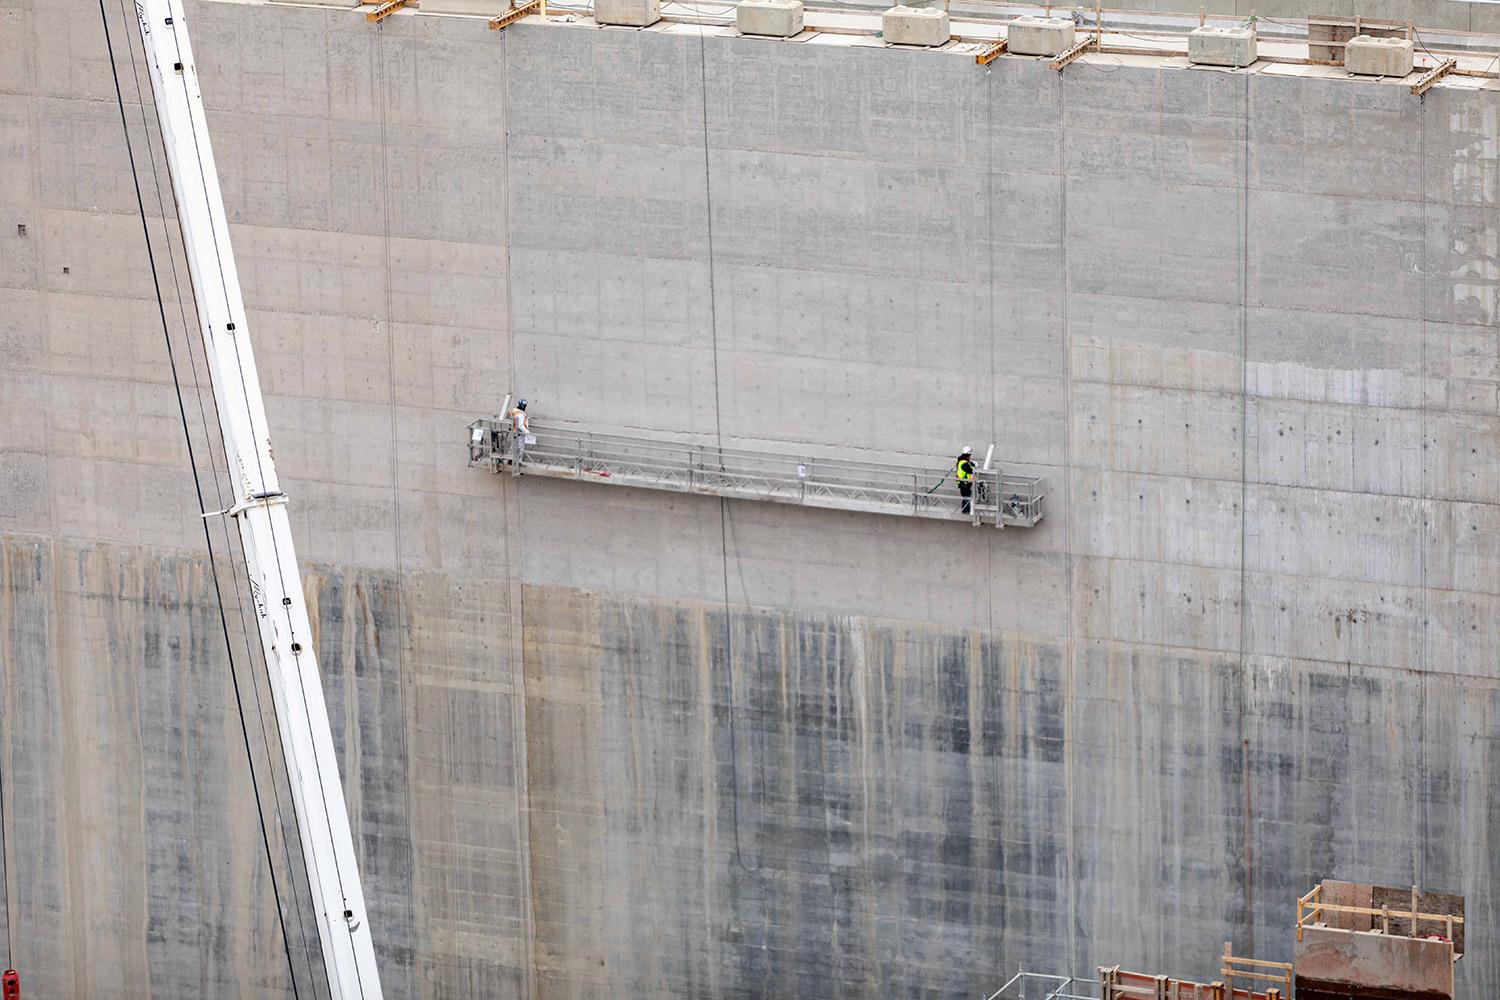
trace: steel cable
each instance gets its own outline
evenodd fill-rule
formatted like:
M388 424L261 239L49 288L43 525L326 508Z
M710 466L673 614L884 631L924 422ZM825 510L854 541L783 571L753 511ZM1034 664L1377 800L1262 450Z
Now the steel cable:
M202 486L173 345L141 188L139 172L130 140L129 128L104 0L97 0L104 33L120 117L157 305L186 444L200 515L207 513ZM274 877L274 854L262 809L258 778L255 773L247 720L238 678L233 668L232 643L214 556L212 536L206 517L200 516L209 557L209 566L221 628L230 662L230 675L245 748L263 846L272 875L271 881L294 997L299 996L289 936L286 927L279 888ZM132 47L130 56L132 73L138 73Z
M330 841L334 840L332 821L333 808L345 809L344 802L329 804L323 778L325 762L320 759L316 741L311 741L312 769L318 780L318 797L322 806ZM246 420L254 441L269 441L269 428L264 428L257 436L253 409L250 404L250 390L241 353L235 350L235 362L244 403ZM224 265L225 248L220 247L216 231L210 226L209 236L215 255L215 262L224 291L224 309L229 322L234 322L233 304L230 299ZM206 137L200 139L196 123L189 114L189 135L194 147L199 183L207 196L210 189L204 170L203 147ZM291 593L274 528L270 532L272 560L279 586L283 593ZM302 647L288 600L281 608L293 654ZM302 696L304 718L310 732L313 728L305 678L299 668L295 677ZM268 484L260 446L253 447L257 477L263 489ZM343 883L343 874L335 852L332 873L347 910L347 896ZM179 36L174 29L172 36L179 62L185 66L191 61L184 57ZM189 74L181 74L181 85L190 107L192 96L189 86ZM356 983L363 997L361 971L356 961L354 968ZM316 860L305 856L304 860L309 868L316 867ZM354 932L353 927L345 926L352 942ZM292 582L300 589L302 581L298 578ZM331 981L336 977L332 970L328 970ZM331 763L337 776L337 761Z
M728 537L729 529L728 498L720 497L721 554L723 575L724 634L728 672L728 723L730 742L730 773L732 788L732 818L735 861L744 872L752 874L760 870L763 864L758 859L754 867L747 866L744 860L740 829L740 798L738 774L737 717L734 660L733 625L728 570ZM722 456L723 441L721 405L713 250L710 153L707 109L706 36L700 31L700 62L702 89L705 183L705 215L706 219L710 314L714 383L716 438Z
M202 429L208 448L211 475L216 499L216 510L224 510L230 506L225 500L202 391L210 366L207 340L197 322L189 320L185 300L192 300L196 317L196 294L190 284L185 293L178 279L178 270L172 243L169 237L165 242L168 267L173 279L174 293L185 338L190 342L188 351ZM174 195L172 212L168 213L162 181L156 169L155 148L150 142L150 132L146 116L146 105L136 65L134 44L128 32L126 38L141 115L142 133L148 145L148 157L159 210L164 221L170 218L176 220L179 237L186 244L186 236L176 209ZM250 639L252 633L244 612L244 598L238 574L230 574L245 654L244 662L253 667L257 660ZM254 683L252 674L251 690L263 744L269 754L272 744L258 685ZM284 828L280 810L281 795L274 764L268 767L277 826ZM293 905L304 957L310 953L301 908ZM232 563L234 557L234 543L227 521L220 519L224 548ZM191 335L193 329L198 329L198 345L202 350L205 362L203 376L199 373ZM295 864L291 855L291 839L282 835L282 845L289 875ZM209 396L215 415L214 426L221 427L217 397L210 391ZM272 712L272 721L277 737L276 746L281 746L280 722ZM121 0L121 18L128 24L131 16L125 1ZM159 134L163 134L159 110L153 103ZM227 450L224 474L230 475Z

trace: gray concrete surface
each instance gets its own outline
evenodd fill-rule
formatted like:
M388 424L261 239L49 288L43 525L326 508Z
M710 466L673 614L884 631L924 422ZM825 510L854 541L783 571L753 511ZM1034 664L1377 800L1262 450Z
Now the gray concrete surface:
M1302 20L1311 17L1354 17L1401 22L1412 21L1416 27L1465 32L1500 32L1500 9L1485 0L1202 0L1196 3L1191 0L1117 0L1102 6L1111 9L1198 14L1201 7L1210 14L1247 16L1254 14L1261 18Z
M1495 94L1436 89L1419 102L1398 85L1148 67L1089 57L1059 75L1038 62L666 33L402 14L372 26L356 11L197 2L189 10L282 471L290 494L389 996L974 996L1024 966L1082 971L1099 961L1211 979L1220 947L1286 960L1295 897L1325 875L1464 893L1471 925L1458 993L1480 999L1499 990L1494 732L1500 717L1500 347L1493 251L1500 185ZM8 947L39 996L268 996L314 980L288 890L289 963L270 886L292 870L272 812L272 865L261 842L229 669L255 679L233 612L221 628L96 8L73 0L9 0L0 20L0 744ZM881 457L934 457L967 443L1052 477L1050 518L1034 531L995 531L489 475L463 467L462 427L514 387L550 419ZM212 449L174 291L168 316L201 476L212 493ZM165 239L133 80L121 77L159 250ZM106 3L123 69L124 12Z

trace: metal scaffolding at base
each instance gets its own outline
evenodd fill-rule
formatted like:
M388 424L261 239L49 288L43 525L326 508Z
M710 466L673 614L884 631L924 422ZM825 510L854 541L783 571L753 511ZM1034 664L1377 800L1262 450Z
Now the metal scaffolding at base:
M1040 477L1007 474L999 469L975 469L971 501L967 510L953 478L953 469L857 462L669 441L636 436L531 424L527 434L518 434L505 419L481 419L469 424L470 465L490 467L492 471L742 499L768 501L831 509L965 522L996 527L1032 527L1042 519L1044 494Z
M1349 1000L1354 997L1450 1000L1456 995L1455 967L1465 950L1465 901L1462 896L1421 890L1418 886L1393 887L1326 879L1297 900L1295 962L1289 963L1236 955L1231 942L1225 941L1219 960L1218 980L1203 982L1100 966L1095 977L1063 976L1020 971L984 1000L1313 1000Z
M1291 1000L1289 973L1274 978L1287 984L1285 989L1272 988L1262 991L1224 981L1205 983L1176 979L1168 976L1137 973L1123 970L1117 967L1100 968L1095 977L1071 977L1021 971L985 1000ZM1289 971L1290 967L1274 963L1257 963ZM1235 957L1236 962L1248 961Z
M997 990L984 1000L1100 1000L1098 978L1064 976L1022 971L1016 974Z

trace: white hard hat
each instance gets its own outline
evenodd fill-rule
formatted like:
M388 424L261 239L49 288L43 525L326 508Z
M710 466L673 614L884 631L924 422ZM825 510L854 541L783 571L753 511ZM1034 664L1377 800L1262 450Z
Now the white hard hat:
M972 447L966 446L962 448L961 454L966 455L972 454Z

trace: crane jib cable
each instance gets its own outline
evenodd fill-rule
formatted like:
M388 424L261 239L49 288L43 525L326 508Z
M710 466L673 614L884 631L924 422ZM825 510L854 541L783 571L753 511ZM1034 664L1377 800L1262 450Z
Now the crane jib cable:
M122 127L159 315L175 390L200 512L205 512L204 495L173 346L140 183L139 173L130 141L129 129L104 0L97 0L107 48ZM222 633L230 660L230 673L252 785L262 842L272 876L271 883L294 997L300 996L292 960L292 951L274 871L274 855L261 803L258 779L254 765L248 726L238 677L233 668L232 643L214 556L212 537L207 518L200 517L208 550L210 571ZM130 52L132 73L136 71L133 47Z
M170 236L165 244L168 269L172 277L174 295L185 336L189 341L187 353L191 368L193 386L201 388L212 367L208 354L209 346L200 327L198 345L202 348L205 364L203 376L199 373L189 331L198 327L190 320L184 298L194 298L194 317L198 314L195 295L189 283L188 296L184 296ZM147 106L141 86L139 73L133 73L143 133L148 143L148 158L159 211L163 220L175 218L179 237L186 245L186 234L174 204L172 213L168 212L161 179L156 170L155 149L149 143L150 132L146 112ZM225 502L208 419L201 391L196 393L201 426L206 441L217 511L232 506ZM230 574L245 652L244 662L253 666L257 661L250 642L251 628L245 617L245 597L241 590L239 574ZM269 749L272 745L258 686L252 682L251 689L263 744ZM269 771L273 808L279 825L281 794L274 766ZM303 956L309 953L302 908L293 906ZM282 847L288 873L296 867L291 853L291 838L282 837ZM234 546L228 523L221 520L225 548L232 562ZM216 427L222 424L217 395L209 392ZM152 107L160 135L165 135L159 108L153 100ZM132 16L125 0L120 0L121 19L128 23ZM133 69L135 65L135 47L127 30L126 41ZM280 721L273 711L272 720L280 743ZM226 452L225 474L228 475L228 457Z
M293 802L298 812L298 827L314 848L326 849L330 857L305 849L303 859L315 888L320 934L326 955L343 952L334 939L348 935L349 963L325 967L335 996L381 994L350 834L315 661L310 656L302 667L287 662L271 628L290 644L290 655L299 656L304 648L299 631L309 625L285 514L267 504L253 506L238 523L251 587L273 586L283 599L262 606L261 637L273 686L299 696L291 729L306 733L309 746L289 742L283 725L283 752L295 769ZM214 336L218 366L209 372L217 388L231 393L230 405L245 412L229 414L225 443L232 443L245 472L254 474L252 500L279 494L270 455L249 342L232 334L236 320L245 320L224 216L190 44L186 36L179 0L157 0L166 15L151 58L153 85L174 116L168 160L177 159L172 179L188 202L179 206L179 219L186 225L191 218L207 224L201 233L194 224L188 253L201 305L224 314L204 317L206 335ZM269 620L274 613L284 632ZM351 897L359 897L357 917ZM150 32L143 20L143 38ZM215 332L220 321L227 329Z

